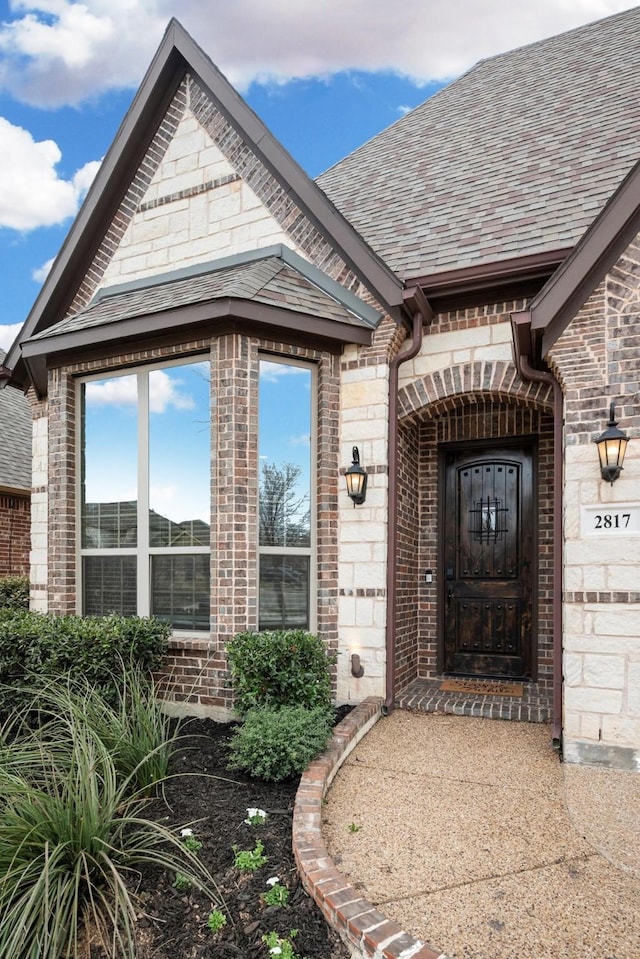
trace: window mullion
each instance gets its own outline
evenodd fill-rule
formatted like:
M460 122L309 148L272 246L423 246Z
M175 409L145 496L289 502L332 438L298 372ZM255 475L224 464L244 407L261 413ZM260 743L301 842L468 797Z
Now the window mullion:
M138 614L143 615L150 615L150 580L149 557L149 376L147 371L138 373L137 379L138 391L138 467L137 476L138 480L137 545L137 584Z

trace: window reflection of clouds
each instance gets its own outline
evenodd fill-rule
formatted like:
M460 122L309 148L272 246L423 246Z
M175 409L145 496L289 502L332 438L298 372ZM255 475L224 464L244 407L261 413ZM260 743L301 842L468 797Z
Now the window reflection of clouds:
M260 379L262 383L276 383L284 377L306 377L304 387L308 390L310 387L310 377L308 368L263 360L260 361Z
M151 414L149 426L150 507L175 522L198 519L208 524L210 520L210 431L209 363L199 362L167 369L152 371L149 378L149 394L150 414L163 413L161 419Z
M149 373L149 395L150 413L166 413L169 409L188 410L196 408L193 396L182 388L185 384L185 377L172 371L154 370ZM130 407L137 405L137 377L133 375L125 375L87 383L86 400L88 405L97 407L102 406ZM200 369L200 375L203 380L203 371L208 371L208 364L196 364Z
M85 389L86 402L88 406L133 406L137 405L138 394L137 389L137 377L132 375L114 377L99 381L92 381L87 383Z

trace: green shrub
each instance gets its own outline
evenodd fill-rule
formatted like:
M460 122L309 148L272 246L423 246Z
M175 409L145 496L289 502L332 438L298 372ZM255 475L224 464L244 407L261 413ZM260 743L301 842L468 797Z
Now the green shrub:
M29 683L45 682L60 676L82 677L92 686L98 687L110 701L117 702L123 664L131 664L145 671L158 667L167 648L170 626L154 618L111 616L101 617L57 616L21 610L0 610L0 681L4 688L0 701L0 711L8 712L15 705L9 687L24 687Z
M28 609L29 605L29 598L30 586L28 576L13 575L0 578L0 609Z
M72 711L55 726L50 725L24 739L17 735L14 722L4 740L0 777L0 953L3 959L59 959L84 954L86 920L101 939L108 954L131 959L135 956L136 894L126 881L141 863L154 863L174 874L179 872L214 901L219 900L213 880L200 861L183 846L179 833L142 816L144 803L132 779L119 775L111 751L77 709Z
M335 659L327 653L321 638L303 630L281 630L261 633L246 632L236 635L227 647L227 651L235 697L235 708L241 716L254 707L296 705L312 708L319 706L331 709L331 679L330 668Z
M279 707L256 707L247 713L243 723L237 727L230 742L230 757L229 768L244 770L254 777L270 781L280 781L301 773L315 756L325 748L331 734L330 714L324 706L309 708L305 706L283 706Z

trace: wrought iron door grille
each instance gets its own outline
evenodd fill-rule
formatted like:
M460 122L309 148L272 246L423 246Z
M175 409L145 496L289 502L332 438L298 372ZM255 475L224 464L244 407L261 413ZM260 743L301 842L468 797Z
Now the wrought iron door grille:
M506 523L508 508L503 507L501 499L488 497L474 502L474 507L470 511L470 531L476 541L488 543L497 542L503 539L508 530Z

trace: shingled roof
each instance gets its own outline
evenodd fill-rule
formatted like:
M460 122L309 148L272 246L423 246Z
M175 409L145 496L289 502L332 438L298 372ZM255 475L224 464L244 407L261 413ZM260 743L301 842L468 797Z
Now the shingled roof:
M318 178L317 182L368 243L402 278L417 277L573 247L640 156L640 7L484 61Z
M31 416L29 404L25 395L19 390L11 388L0 389L0 488L22 490L31 490L32 437ZM0 350L0 366L5 356L4 351Z
M310 272L313 268L291 252L280 246L245 255L241 254L214 262L142 280L126 285L103 289L87 308L63 320L48 330L34 336L34 340L101 326L105 324L227 298L241 299L349 325L373 328L380 316L366 304L325 277L322 282L331 288L333 296L318 287L301 271ZM301 270L283 259L283 254L287 260L295 260ZM313 271L320 278L320 271Z

